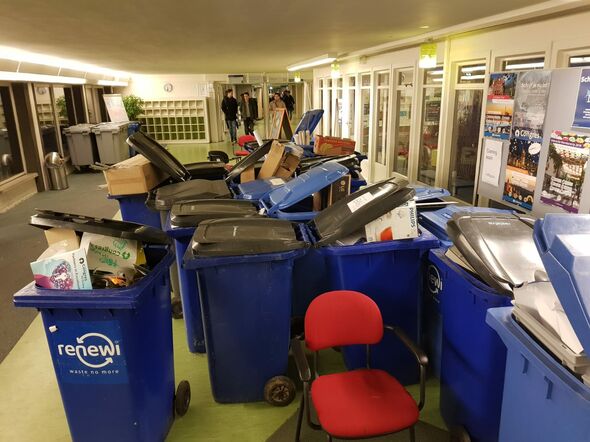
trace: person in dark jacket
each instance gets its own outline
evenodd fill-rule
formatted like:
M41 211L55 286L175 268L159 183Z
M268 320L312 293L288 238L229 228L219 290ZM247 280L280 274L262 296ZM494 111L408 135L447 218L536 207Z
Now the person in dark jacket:
M240 111L241 117L244 123L244 130L246 135L253 135L254 125L254 120L256 116L257 112L256 104L254 100L250 98L249 92L242 93L242 99L240 103Z
M283 102L284 102L288 112L289 119L291 119L293 114L295 105L295 101L289 90L285 89L283 93L282 98Z
M235 144L237 141L237 125L238 103L235 97L233 97L233 89L226 89L226 95L222 101L221 108L225 116L226 124L228 128L230 135L232 144Z

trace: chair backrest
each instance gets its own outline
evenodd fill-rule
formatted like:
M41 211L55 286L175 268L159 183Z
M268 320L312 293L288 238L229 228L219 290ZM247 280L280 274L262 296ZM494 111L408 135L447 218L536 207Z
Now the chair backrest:
M240 147L244 147L245 144L249 142L256 141L256 138L252 135L243 135L238 138L238 144Z
M208 156L209 161L217 161L222 162L227 164L229 161L229 157L227 153L223 151L215 150L211 150L213 151L209 151Z
M312 301L305 315L305 338L307 347L312 351L316 351L336 346L363 344L374 344L380 342L383 336L383 323L380 311L376 303L369 297L359 292L341 290L343 291L333 291L322 294Z

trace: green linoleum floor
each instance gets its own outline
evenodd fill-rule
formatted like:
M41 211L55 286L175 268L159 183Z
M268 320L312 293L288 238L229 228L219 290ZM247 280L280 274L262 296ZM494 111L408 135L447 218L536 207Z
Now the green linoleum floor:
M25 334L0 366L0 441L70 441L67 426L40 316L37 316ZM299 397L290 405L284 408L272 407L264 403L238 404L218 404L214 402L210 390L206 356L191 354L186 348L184 323L177 319L173 323L175 354L175 366L176 380L186 379L191 383L192 401L187 415L175 421L167 441L228 441L263 442L269 437L296 411ZM438 382L429 380L427 391L427 404L421 415L421 419L435 426L445 428L438 412ZM329 349L322 357L321 371L332 371L341 368L339 355ZM419 392L416 385L408 388L416 398Z

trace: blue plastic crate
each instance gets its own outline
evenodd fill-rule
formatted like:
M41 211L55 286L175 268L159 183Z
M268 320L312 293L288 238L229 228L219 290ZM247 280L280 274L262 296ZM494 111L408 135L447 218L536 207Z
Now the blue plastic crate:
M214 400L221 403L234 403L260 401L264 399L264 386L272 377L286 374L290 339L290 322L292 298L292 284L294 261L305 253L304 249L283 252L242 256L195 258L189 252L185 257L185 267L196 272L202 309L211 385Z
M334 246L322 247L317 249L325 256L329 290L353 290L361 292L372 298L379 305L385 323L400 326L414 342L419 342L421 323L421 306L422 272L424 259L429 249L439 247L439 241L427 230L421 228L421 235L415 239L388 241L345 246ZM386 335L381 343L371 347L371 367L385 369L405 384L412 384L418 382L419 374L414 356L395 337ZM364 346L351 346L343 348L343 354L348 369L366 367L366 354Z
M162 225L159 212L151 209L146 206L147 194L138 194L134 195L122 195L114 196L109 194L108 199L116 199L119 204L122 220L146 225L158 228L162 228Z
M149 261L157 262L151 272L140 281L128 288L95 290L73 290L63 291L38 288L32 283L13 296L17 307L32 307L40 310L72 439L78 441L164 441L173 420L173 405L175 390L170 297L170 290L166 274L174 258L173 253L162 248L147 253Z
M498 436L506 354L504 346L494 331L484 323L488 308L510 305L511 299L496 292L444 256L444 250L431 251L429 259L439 280L432 285L438 288L437 296L440 302L440 310L442 318L442 350L440 364L440 374L441 388L440 407L442 416L449 427L460 425L466 429L474 441L496 441ZM428 324L427 333L432 333L431 328L437 324ZM430 355L438 354L436 348Z
M544 350L511 316L512 307L490 309L487 314L487 323L497 332L507 348L504 391L499 439L501 442L524 441L547 442L567 441L578 442L590 440L590 388L574 376L553 357Z

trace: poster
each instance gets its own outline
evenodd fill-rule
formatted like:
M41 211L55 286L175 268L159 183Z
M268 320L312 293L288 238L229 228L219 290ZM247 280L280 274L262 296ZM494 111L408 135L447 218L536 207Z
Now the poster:
M579 85L578 95L573 125L575 127L590 128L590 69L582 69Z
M128 122L129 118L127 114L120 94L104 94L103 97L105 104L109 117L112 122Z
M563 131L554 131L551 135L547 163L542 187L541 202L547 205L559 207L570 213L578 213L582 188L584 180L586 167L590 153L590 139L589 135L582 135Z
M494 73L490 75L490 80L488 89L486 110L484 128L484 136L503 139L509 139L512 122L514 99L517 77L517 73Z
M520 73L517 82L514 102L513 123L511 132L506 175L503 198L504 200L528 210L532 210L538 166L543 139L543 130L551 80L551 72L540 70Z
M500 173L502 163L503 141L486 138L483 145L484 147L482 161L482 181L493 186L497 187L499 183Z

